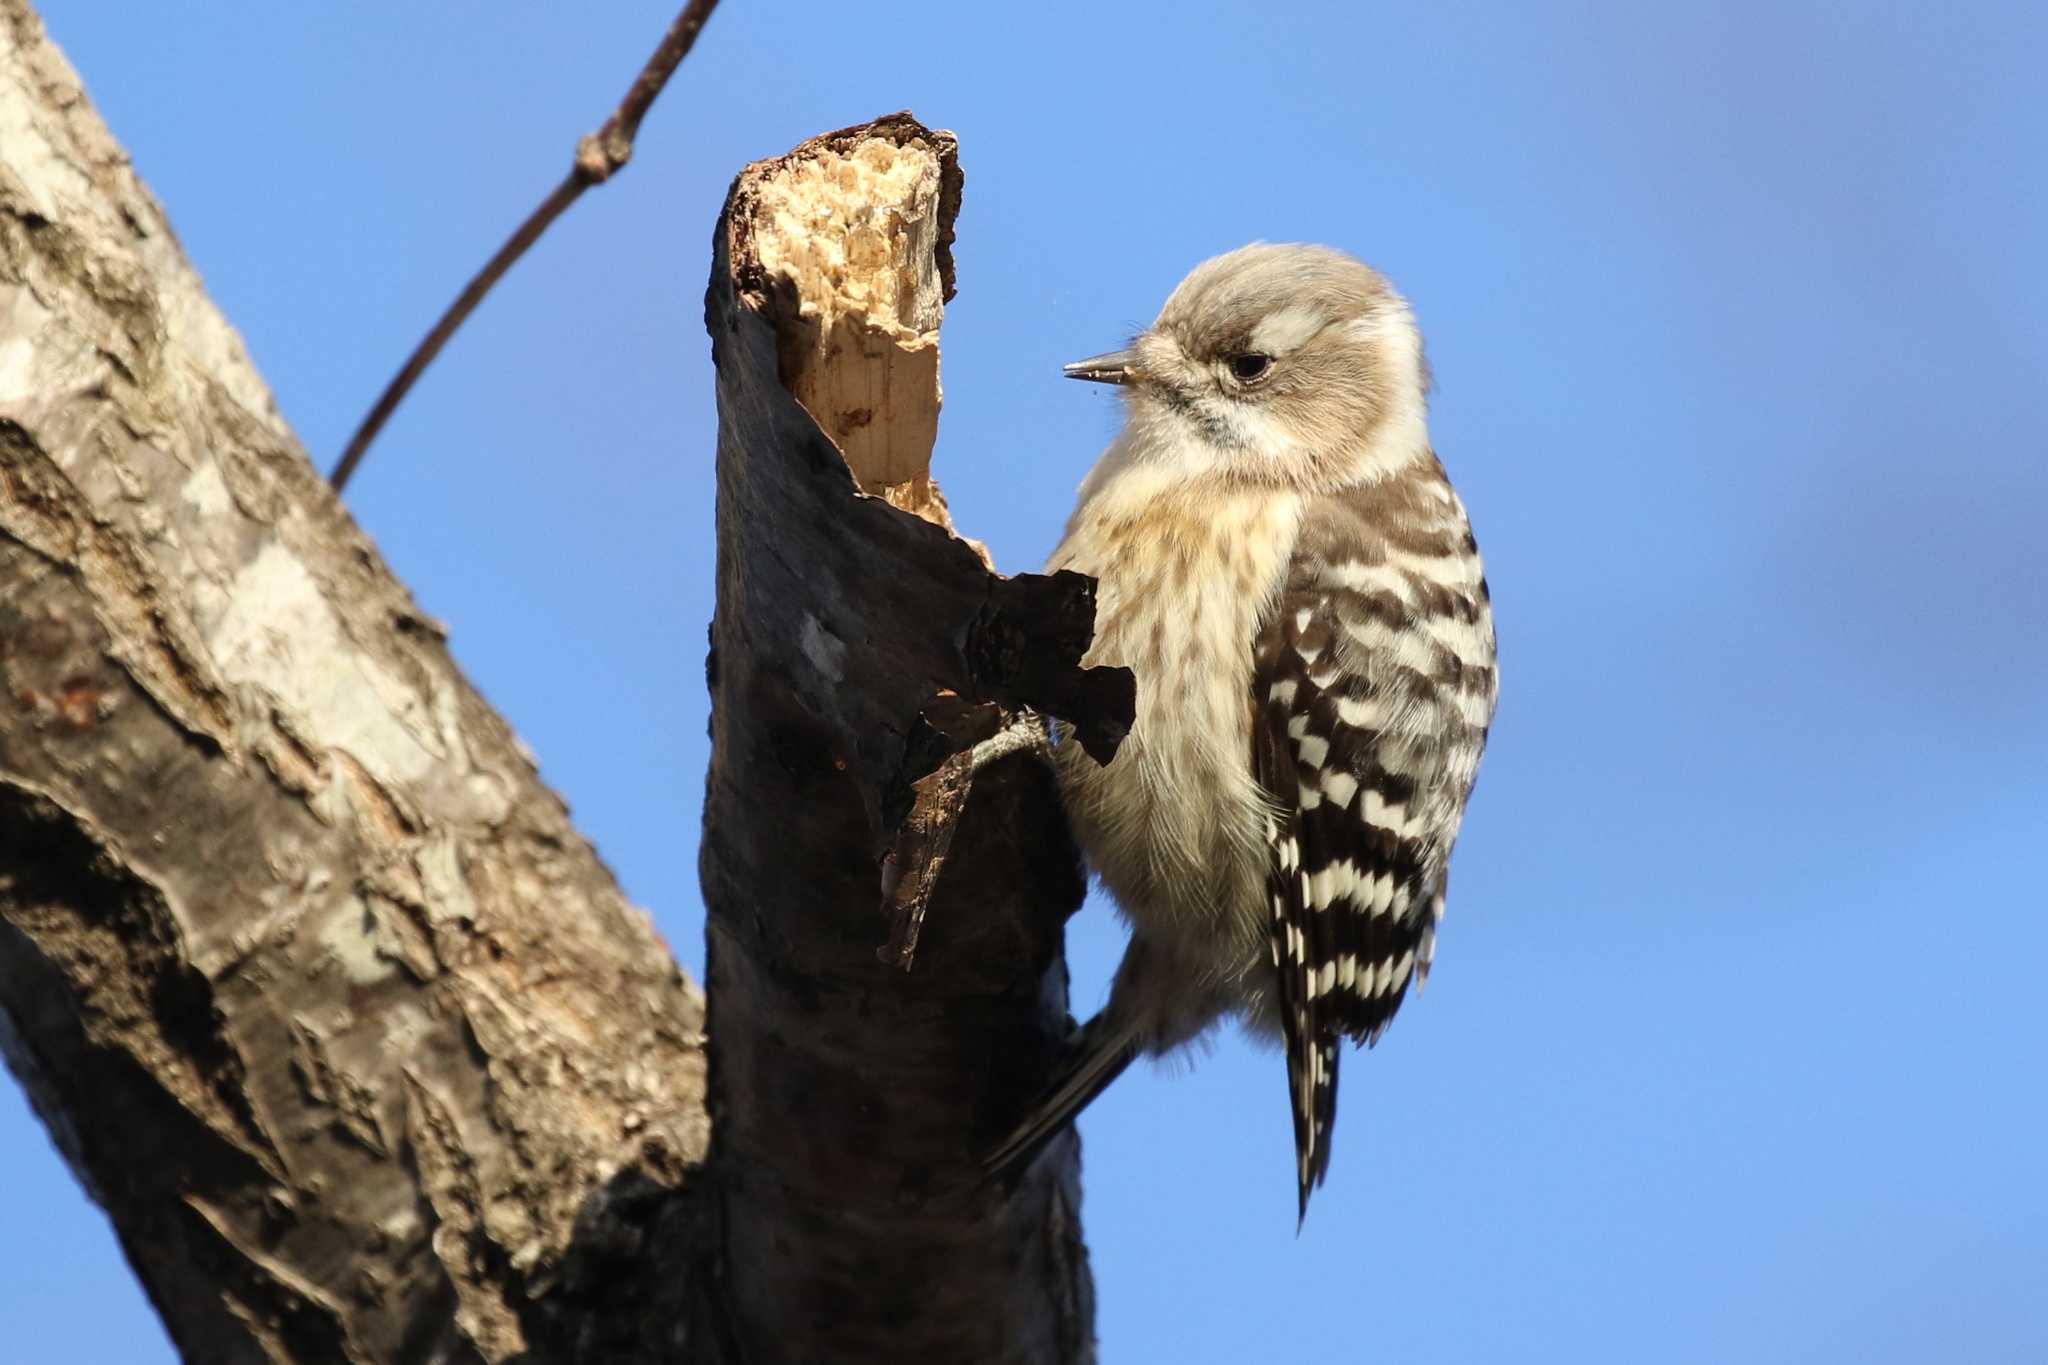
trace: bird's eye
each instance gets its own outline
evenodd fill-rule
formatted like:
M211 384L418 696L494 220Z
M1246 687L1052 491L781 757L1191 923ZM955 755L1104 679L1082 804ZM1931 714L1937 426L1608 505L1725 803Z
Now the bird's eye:
M1229 365L1232 373L1239 381L1247 383L1254 382L1264 377L1270 369L1272 358L1264 353L1250 352L1236 355L1230 358Z

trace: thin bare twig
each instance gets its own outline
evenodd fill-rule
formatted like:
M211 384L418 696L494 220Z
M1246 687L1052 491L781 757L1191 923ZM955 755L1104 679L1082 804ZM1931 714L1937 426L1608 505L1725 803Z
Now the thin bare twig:
M560 215L590 186L604 182L629 161L640 124L661 90L691 48L719 0L688 0L614 111L598 130L579 139L571 172L522 223L462 291L412 353L359 426L329 477L337 493L345 486L379 432L422 373L494 285Z

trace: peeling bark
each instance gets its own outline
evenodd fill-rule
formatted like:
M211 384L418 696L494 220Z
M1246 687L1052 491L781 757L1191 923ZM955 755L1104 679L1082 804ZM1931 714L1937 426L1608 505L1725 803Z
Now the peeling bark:
M1076 575L999 577L951 527L928 465L938 406L936 330L954 279L950 245L961 185L953 138L900 115L821 137L738 177L717 230L707 312L719 382L718 605L714 633L713 756L700 861L707 904L713 1170L723 1209L727 1308L750 1360L1090 1361L1093 1293L1078 1221L1077 1148L1065 1139L1009 1189L986 1184L978 1162L1037 1088L1069 1028L1061 931L1084 891L1079 862L1044 764L1018 753L979 774L963 814L910 828L908 862L941 867L910 973L889 954L884 868L926 777L988 730L986 710L1025 707L1071 719L1093 749L1111 752L1131 714L1130 674L1078 667L1093 629L1093 583Z

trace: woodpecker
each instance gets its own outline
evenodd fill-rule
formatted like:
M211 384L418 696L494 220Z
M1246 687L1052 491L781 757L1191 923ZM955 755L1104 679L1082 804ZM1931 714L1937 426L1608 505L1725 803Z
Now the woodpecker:
M1096 634L1085 664L1129 666L1138 679L1135 725L1110 764L1098 765L1064 736L1051 750L1066 808L1094 874L1113 896L1132 932L1105 1008L1084 1029L1064 1073L989 1160L1000 1169L1025 1161L1140 1054L1166 1054L1231 1016L1284 1048L1295 1139L1299 1218L1328 1172L1341 1039L1373 1044L1431 964L1451 853L1496 705L1496 647L1486 579L1465 510L1432 449L1425 422L1429 373L1411 309L1380 274L1337 249L1256 243L1198 264L1127 348L1067 365L1066 376L1121 386L1127 421L1085 480L1050 569L1074 569L1099 580Z

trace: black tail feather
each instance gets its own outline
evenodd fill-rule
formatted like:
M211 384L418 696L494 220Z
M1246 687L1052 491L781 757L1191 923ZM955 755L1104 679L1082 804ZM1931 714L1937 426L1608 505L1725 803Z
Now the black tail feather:
M1298 1209L1297 1234L1304 1223L1310 1196L1327 1179L1335 1117L1339 1038L1289 1037L1287 1044L1288 1076L1294 1119L1298 1183Z

